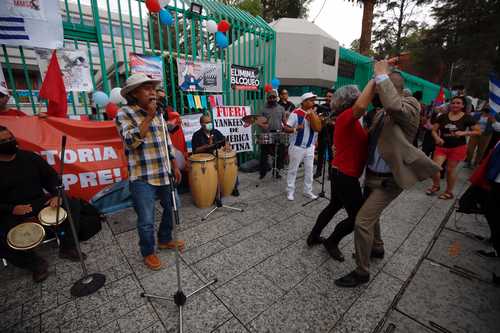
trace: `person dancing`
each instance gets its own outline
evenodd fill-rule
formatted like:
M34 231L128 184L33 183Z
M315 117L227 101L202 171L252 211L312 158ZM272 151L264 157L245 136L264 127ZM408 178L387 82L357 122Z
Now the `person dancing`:
M307 240L307 244L311 246L322 242L331 257L339 261L344 261L344 257L338 246L340 241L354 230L355 218L363 202L362 193L359 178L362 174L367 160L368 136L359 119L363 116L373 97L375 90L375 83L371 80L360 95L357 85L349 85L341 87L334 93L332 105L337 115L336 124L336 129L334 133L334 145L335 153L332 164L331 199L329 205L320 213L314 226ZM332 234L325 241L320 238L321 232L341 208L346 208L348 217L339 223Z

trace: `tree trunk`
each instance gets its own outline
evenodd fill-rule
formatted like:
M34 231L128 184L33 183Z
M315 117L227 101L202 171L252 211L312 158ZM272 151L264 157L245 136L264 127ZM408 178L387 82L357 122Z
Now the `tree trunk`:
M376 0L364 0L363 3L363 8L362 29L360 39L360 48L359 52L364 55L368 55L370 51L371 47L371 40L373 19L374 11L374 7Z

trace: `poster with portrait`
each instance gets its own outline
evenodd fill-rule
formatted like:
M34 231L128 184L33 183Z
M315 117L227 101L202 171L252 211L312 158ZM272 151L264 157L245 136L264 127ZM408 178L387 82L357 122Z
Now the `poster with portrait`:
M163 79L162 72L163 68L162 63L162 57L154 55L146 55L135 53L129 53L130 65L130 69L132 74L141 73L145 74L150 77L154 79L162 81Z
M214 62L208 62L194 61L178 58L177 59L177 65L179 86L181 90L188 92L211 92L213 93L222 92L222 65L220 61Z
M88 56L88 52L86 48L80 48L78 49L60 49L56 51L58 61L63 77L66 91L72 91L77 92L84 91L88 92L93 90L90 66ZM52 53L52 50L46 49L36 49L35 51L37 58L42 78L44 78L49 65Z

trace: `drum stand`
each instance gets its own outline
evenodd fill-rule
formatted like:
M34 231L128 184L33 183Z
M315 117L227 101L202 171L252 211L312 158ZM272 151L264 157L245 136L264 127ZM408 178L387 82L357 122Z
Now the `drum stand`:
M68 198L64 190L64 186L62 180L64 165L64 161L66 141L66 137L65 134L62 138L62 145L60 163L60 183L57 188L58 192L58 205L56 215L56 221L59 221L59 209L62 200L67 210L67 215L75 245L79 258L83 273L82 278L74 283L70 290L72 296L79 297L86 296L92 294L104 286L106 279L105 275L98 273L89 274L85 263L83 257L81 250L77 232L73 220Z
M196 294L211 285L217 282L217 279L212 280L189 294L185 294L182 289L180 270L180 259L181 257L179 248L177 246L175 251L176 255L175 263L176 267L177 286L177 290L173 297L174 303L178 306L179 312L178 322L179 324L179 332L183 333L183 308L188 298ZM173 207L173 214L176 226L180 224L180 219L176 200L175 187L175 178L172 172L171 163L168 157L166 166L170 184L172 205ZM171 297L162 296L160 295L148 294L143 292L139 295L142 297L165 300L171 300ZM161 116L162 128L163 126L164 141L167 151L167 156L171 156L169 149L168 140L166 137L165 126L163 118Z
M215 201L215 207L205 216L201 218L201 221L205 221L208 217L218 209L220 208L224 208L240 212L243 212L244 210L239 208L226 205L223 204L222 199L221 190L221 186L218 180L217 187L217 195ZM217 176L218 178L218 164L219 156L217 146L215 150L216 162L216 166ZM223 170L223 175L225 172L225 167Z
M320 199L321 198L323 198L327 200L331 200L326 196L324 187L325 181L325 174L327 163L327 148L325 148L323 153L324 155L322 172L321 191L318 193L317 198L311 200L303 204L302 207L304 207Z

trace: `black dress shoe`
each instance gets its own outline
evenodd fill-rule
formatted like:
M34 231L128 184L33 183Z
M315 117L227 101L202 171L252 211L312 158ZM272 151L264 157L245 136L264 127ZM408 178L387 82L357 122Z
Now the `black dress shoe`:
M47 268L46 267L44 268L40 268L34 271L33 270L32 276L33 280L35 283L39 283L43 281L48 277L49 273Z
M330 246L332 245L327 245L325 241L323 244L325 248L331 257L336 260L340 262L342 262L345 260L344 256L338 247L338 245Z
M322 237L315 236L311 234L310 234L307 239L307 244L309 247L313 247L312 246L321 244L326 240Z
M321 177L322 174L317 172L313 175L314 180L315 179Z
M238 197L240 194L238 188L235 187L232 192L231 195L235 197Z
M69 249L60 249L59 253L59 257L62 259L67 259L74 262L78 262L80 259L77 251L76 248L71 248ZM87 255L86 254L82 252L83 261L87 259Z
M260 174L259 179L260 180L261 180L267 175L265 174Z
M277 179L281 179L282 177L280 173L278 171L275 175L276 180Z
M335 284L340 287L354 288L361 284L366 283L369 281L369 274L363 275L360 274L355 271L352 271L352 272L346 275L345 276L335 280Z

